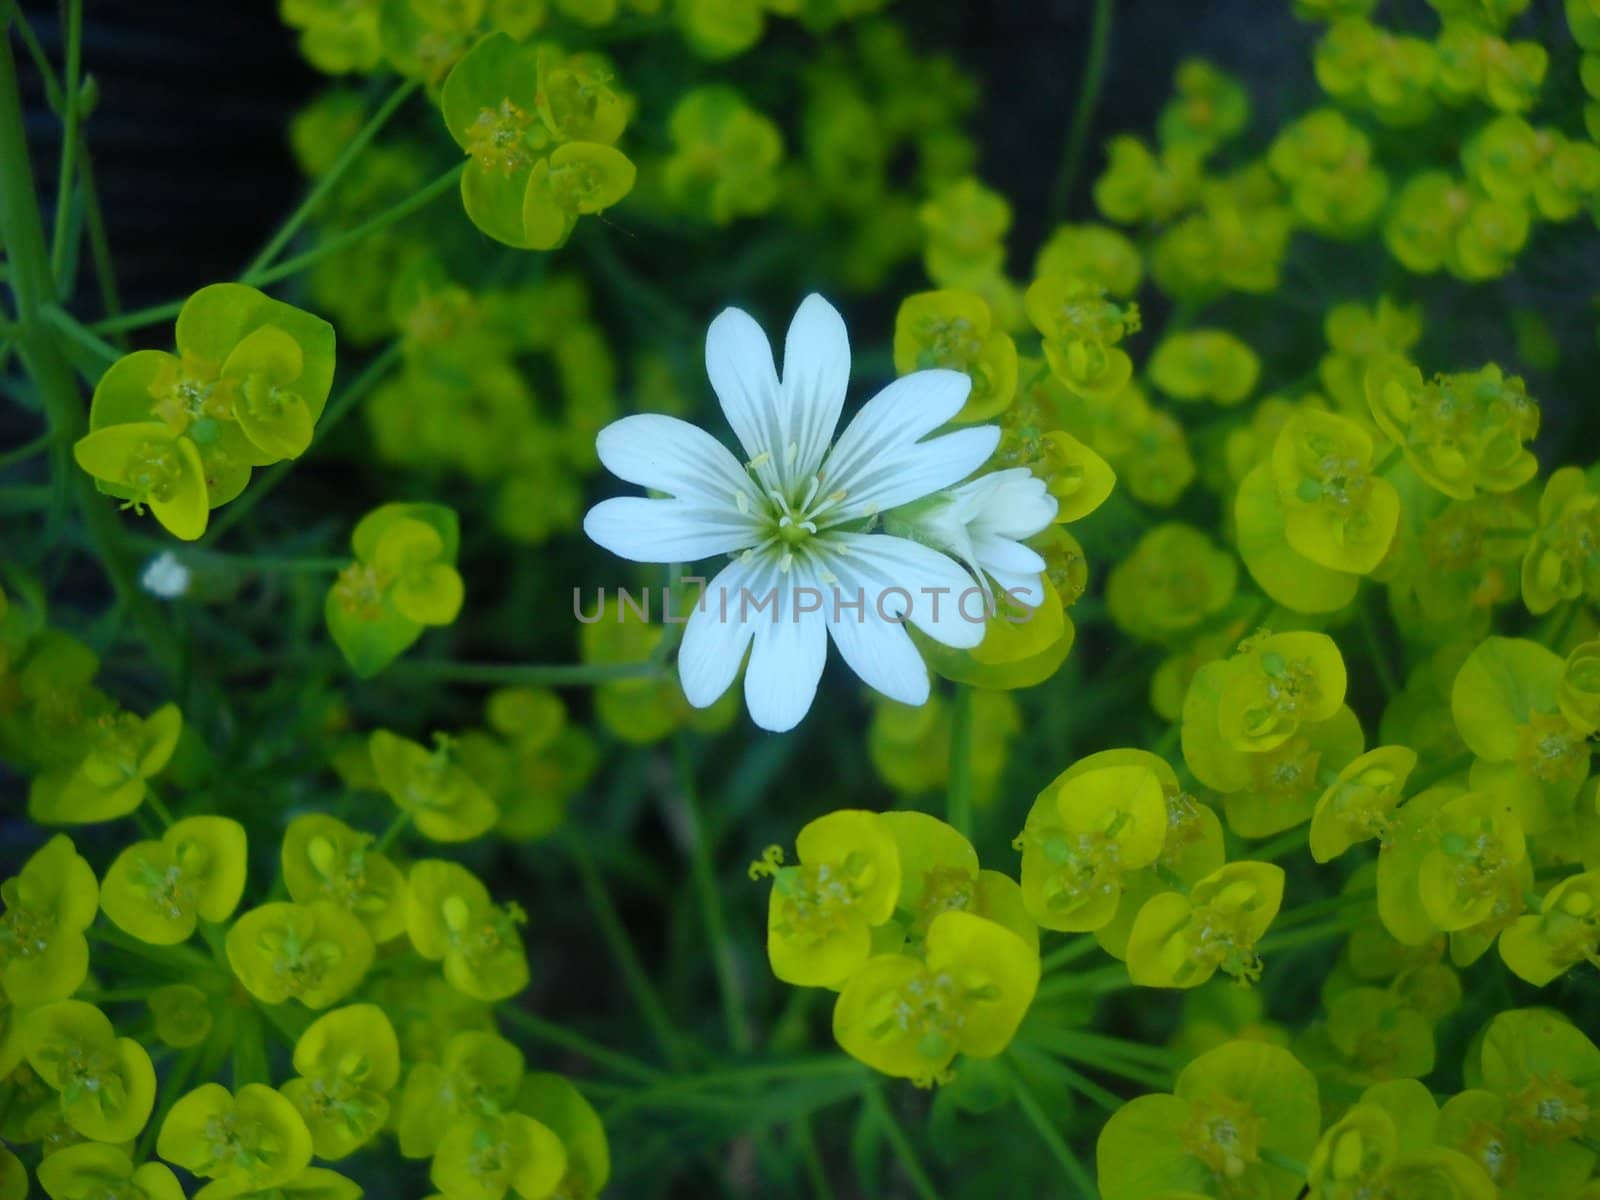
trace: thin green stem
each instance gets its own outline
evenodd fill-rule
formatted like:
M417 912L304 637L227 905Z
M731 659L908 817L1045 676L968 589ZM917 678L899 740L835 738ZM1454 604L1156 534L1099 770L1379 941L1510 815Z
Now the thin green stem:
M248 279L263 272L294 237L395 113L420 86L420 80L406 79L400 83L311 188L300 204L245 268L241 277Z
M537 1040L560 1048L612 1070L617 1074L648 1083L655 1083L665 1078L664 1071L609 1049L560 1025L543 1020L524 1008L511 1006L497 1009L497 1013L517 1030Z
M61 333L77 346L107 366L111 365L123 355L121 350L78 322L64 310L56 306L50 306L45 313L46 319Z
M52 435L47 432L15 448L0 454L0 470L31 459L49 450L53 441Z
M663 669L655 662L578 664L523 664L467 663L441 660L405 659L392 664L387 673L393 676L442 682L504 686L524 685L543 686L588 685L626 679L648 678L660 674Z
M358 375L326 408L315 428L311 445L316 446L344 419L402 357L402 346L398 339L376 356ZM286 479L294 465L292 461L276 464L261 474L244 494L222 511L211 523L202 541L202 546L212 544L241 521L269 494Z
M972 810L973 790L972 767L973 737L973 702L971 688L957 683L952 703L947 790L947 816L949 824L970 841L972 834Z
M810 1117L803 1116L794 1122L795 1136L805 1165L812 1196L818 1200L834 1200L835 1193L827 1178L826 1171L814 1134Z
M1332 914L1337 914L1361 904L1371 905L1375 900L1376 892L1371 888L1364 888L1309 903L1284 914L1274 921L1272 931L1276 933L1288 928L1296 927Z
M1565 602L1555 615L1547 634L1543 638L1544 644L1558 653L1562 652L1561 648L1584 604L1581 599L1574 599Z
M63 86L63 133L55 211L52 229L51 260L52 275L58 290L66 290L66 267L70 245L69 230L80 137L81 66L83 7L82 0L68 0L65 6L66 46Z
M1307 1165L1282 1153L1274 1148L1264 1146L1259 1148L1259 1156L1262 1161L1281 1170L1286 1171L1301 1179L1308 1179L1309 1173Z
M1351 931L1347 922L1333 921L1328 923L1270 933L1259 942L1256 950L1262 955L1304 945L1313 944L1346 935Z
M108 316L114 317L121 313L121 303L104 215L97 188L92 156L80 130L79 163L79 177L86 229L103 311Z
M412 815L407 810L400 810L385 828L374 844L374 850L379 853L386 853L399 837L410 825L412 821Z
M16 3L6 4L0 1L0 18L8 18L14 25L45 87L46 99L51 111L60 116L64 114L65 108L63 93L54 68L21 8ZM4 22L0 22L1 30Z
M0 243L6 247L10 284L17 313L18 341L25 363L43 399L50 420L53 478L59 488L71 487L97 557L123 607L132 615L158 664L170 675L177 673L182 660L181 647L151 598L140 590L123 538L123 530L111 504L95 490L92 479L72 463L71 447L87 429L87 410L56 330L46 313L58 300L49 261L22 116L14 59L9 38L0 36L0 180Z
M1085 934L1077 936L1044 956L1041 961L1041 973L1047 975L1081 959L1093 953L1100 946L1092 935Z
M166 804L161 799L154 787L146 785L145 801L165 828L170 829L174 823L174 819Z
M608 1123L635 1109L679 1106L707 1091L732 1090L758 1086L765 1091L775 1084L855 1074L865 1086L869 1077L859 1064L841 1055L823 1057L672 1077L654 1086L636 1091L625 1097L603 1115ZM749 1097L741 1096L722 1101L747 1106Z
M1382 593L1371 589L1357 606L1357 616L1368 651L1386 697L1393 698L1401 689L1401 682L1397 677L1392 663L1384 645L1373 606L1376 597L1380 597Z
M682 1039L619 918L603 881L579 834L573 834L564 842L590 906L605 938L623 973L625 984L640 1012L670 1064L681 1070L686 1061Z
M1474 756L1468 752L1439 764L1429 770L1413 774L1407 781L1407 792L1414 796L1446 779L1470 768L1474 760Z
M336 254L415 213L455 186L464 169L465 163L453 167L411 196L360 224L320 242L314 249L270 267L248 273L242 281L252 286L263 287L296 274L332 255Z
M170 320L176 316L182 308L185 301L181 299L103 318L87 327L99 334L119 333L142 328Z
M451 169L406 199L360 224L326 239L308 252L246 276L240 281L252 286L263 287L293 275L412 215L455 185L464 168L464 163ZM94 323L90 328L99 334L140 328L172 319L180 312L186 300L179 299Z
M1309 826L1298 826L1285 832L1250 850L1250 858L1254 861L1271 862L1305 846L1308 842Z
M1057 1128L1050 1120L1040 1103L1014 1066L1008 1064L1007 1069L1018 1106L1064 1172L1082 1200L1093 1200L1098 1194L1094 1181Z
M157 1104L151 1119L141 1133L136 1151L136 1161L143 1161L150 1156L159 1130L167 1114L180 1096L187 1090L189 1081L198 1067L204 1049L203 1045L190 1048L176 1061L171 1072L162 1083Z
M1095 0L1086 62L1061 167L1056 179L1050 212L1055 220L1065 220L1082 161L1103 82L1108 53L1113 11L1113 0Z
M894 1116L882 1093L881 1087L875 1082L865 1091L865 1103L871 1108L882 1127L886 1138L899 1160L914 1189L922 1200L940 1200L940 1195L932 1182L903 1129Z
M746 1053L753 1047L753 1036L743 1010L743 993L712 861L710 836L693 775L693 764L687 739L680 734L675 744L678 789L688 818L692 877L697 892L722 1006L724 1023L730 1043L737 1052Z

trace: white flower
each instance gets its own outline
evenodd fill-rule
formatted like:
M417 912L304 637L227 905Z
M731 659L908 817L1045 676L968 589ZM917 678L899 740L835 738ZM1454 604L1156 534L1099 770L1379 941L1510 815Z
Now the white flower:
M987 575L1000 590L1016 602L1034 609L1044 602L1042 575L1047 566L1041 554L1020 542L1042 531L1054 520L1059 504L1048 492L1045 482L1023 467L988 473L914 507L894 527L961 560L982 580Z
M177 559L171 551L163 551L149 561L141 575L141 584L147 592L161 599L175 599L184 596L188 591L191 581L191 570Z
M600 432L596 445L602 463L616 476L671 498L610 498L587 512L583 528L594 541L621 557L640 562L688 562L726 553L737 557L714 577L687 625L678 658L682 687L691 705L706 707L727 691L749 649L744 695L754 722L780 732L797 724L813 702L830 636L851 670L884 695L916 706L930 694L927 670L902 621L944 645L968 649L983 640L985 623L962 616L955 600L975 585L959 562L919 542L870 530L879 515L957 484L989 458L998 443L999 429L985 425L927 438L959 412L971 387L966 374L931 369L901 377L867 402L830 447L845 399L851 355L842 317L822 297L812 294L801 304L787 333L781 381L766 337L748 313L728 308L711 323L706 342L706 370L743 453L743 464L710 434L681 420L647 413L621 419ZM772 592L776 607L755 608Z

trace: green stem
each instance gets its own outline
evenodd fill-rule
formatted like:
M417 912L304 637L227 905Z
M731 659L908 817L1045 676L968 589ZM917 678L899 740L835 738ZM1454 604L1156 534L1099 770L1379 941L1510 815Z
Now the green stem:
M613 1051L560 1025L545 1021L523 1008L512 1006L497 1009L497 1014L517 1030L535 1039L549 1044L608 1068L620 1075L648 1083L660 1081L665 1077L662 1071L630 1057Z
M243 270L242 277L247 279L264 271L301 228L395 113L420 86L420 80L406 79L396 88L318 180L295 210L260 251Z
M1269 934L1257 945L1257 951L1262 955L1304 945L1312 944L1347 935L1350 931L1349 925L1341 920Z
M743 997L720 894L716 882L707 825L693 777L693 768L688 741L680 734L675 744L678 786L688 819L692 878L697 892L722 1006L724 1022L730 1043L737 1052L746 1053L753 1047L752 1033L743 1011Z
M109 501L97 492L90 477L75 467L70 449L87 429L87 410L47 310L57 302L54 280L46 255L44 233L21 111L15 64L9 38L0 36L0 180L0 243L6 247L10 285L16 307L19 345L49 415L52 437L53 477L59 486L71 486L98 559L122 605L130 612L158 662L168 674L177 674L182 660L181 648L150 597L140 590L123 539L123 529Z
M1286 1171L1301 1179L1309 1178L1309 1172L1306 1164L1292 1158L1270 1147L1260 1147L1258 1153L1262 1161L1281 1170Z
M1561 645L1569 634L1573 624L1584 606L1582 599L1574 599L1566 602L1555 616L1553 625L1542 639L1545 645L1559 654Z
M882 1093L881 1087L875 1083L865 1091L865 1102L871 1109L882 1126L886 1138L899 1159L914 1189L922 1200L940 1200L940 1195L933 1184L903 1129L893 1115Z
M469 663L440 660L408 660L402 659L388 669L388 675L434 681L499 686L528 685L541 686L587 685L627 679L646 678L661 674L662 666L652 661L633 663L558 664L521 664Z
M1098 947L1098 943L1092 935L1078 935L1044 956L1041 961L1041 975L1047 975L1093 953Z
M1437 765L1430 770L1412 775L1407 781L1406 790L1412 795L1419 794L1443 780L1470 768L1475 760L1474 756L1468 752Z
M1401 689L1401 684L1395 673L1394 667L1384 647L1377 620L1372 608L1374 598L1382 594L1372 589L1357 606L1357 615L1368 650L1386 698L1393 698Z
M1309 835L1309 826L1297 826L1253 848L1249 853L1252 861L1271 862L1307 845Z
M591 908L604 936L623 971L624 981L634 1001L670 1064L682 1069L686 1058L679 1034L617 914L604 883L579 835L566 838L565 844Z
M970 841L972 834L972 798L973 704L971 688L957 684L952 705L947 792L947 813L949 824Z
M1067 996L1100 995L1133 987L1125 963L1116 962L1095 970L1065 977L1046 979L1039 988L1039 998Z
M450 169L410 197L383 211L366 221L321 242L312 250L271 267L248 273L241 281L252 286L263 287L296 274L332 255L336 254L417 212L446 191L456 186L465 166L464 162Z
M146 790L145 801L160 821L164 827L170 829L174 823L174 819L170 811L152 786L146 784Z
M1007 1065L1007 1069L1018 1106L1062 1169L1082 1200L1094 1200L1098 1193L1094 1181L1050 1119L1014 1066Z
M203 1045L190 1048L177 1060L171 1072L163 1082L159 1094L159 1099L151 1118L141 1133L135 1155L135 1161L141 1162L149 1158L159 1130L172 1106L188 1090L188 1083L198 1067L204 1049Z
M1107 60L1113 10L1112 0L1095 0L1087 58L1062 164L1056 180L1050 212L1055 220L1065 220L1084 153L1103 82Z
M47 432L32 440L4 453L0 453L0 470L33 458L51 448L54 436Z
M46 99L51 111L60 116L64 115L65 105L61 86L55 75L54 68L25 15L16 3L5 3L0 0L0 31L3 31L5 20L9 20L17 31L45 87Z
M60 307L52 306L45 311L46 319L61 333L76 345L108 367L122 356L122 351L81 324Z
M1288 928L1296 927L1332 914L1336 914L1361 904L1371 905L1377 896L1373 888L1364 888L1341 894L1304 905L1280 916L1272 925L1272 931L1276 933Z
M835 1200L835 1193L827 1178L825 1167L815 1137L809 1115L800 1117L794 1124L795 1134L806 1170L812 1196L818 1200Z
M386 853L404 831L410 826L412 819L411 814L405 810L400 810L384 830L374 844L374 850L378 853Z
M68 0L65 6L66 30L66 59L64 71L63 130L55 213L52 229L51 260L52 275L58 290L66 289L66 266L70 241L68 233L80 137L81 63L83 8L82 0Z
M153 964L187 976L213 976L219 973L217 965L200 953L184 945L158 946L145 943L113 928L95 924L85 931L86 936Z
M339 424L402 357L402 345L397 339L375 357L361 372L327 407L315 427L311 445L316 446ZM261 474L244 494L226 508L211 523L201 543L207 545L213 543L240 522L273 490L288 477L294 466L293 460L276 464Z
M774 1084L855 1074L865 1086L869 1078L859 1063L840 1055L789 1062L779 1062L671 1078L660 1084L630 1094L603 1115L608 1123L633 1109L678 1105L704 1091L723 1089L736 1089L758 1085L767 1091ZM744 1096L734 1100L741 1105L747 1102Z
M86 228L103 311L108 317L115 317L121 313L121 303L104 215L97 188L92 157L80 131L79 157L80 161L79 176Z
M411 196L362 223L325 240L312 250L274 266L253 273L240 280L250 286L263 287L293 275L391 225L411 215L455 185L464 168L464 163L451 169ZM184 298L97 322L89 328L100 334L140 328L171 319L183 308Z

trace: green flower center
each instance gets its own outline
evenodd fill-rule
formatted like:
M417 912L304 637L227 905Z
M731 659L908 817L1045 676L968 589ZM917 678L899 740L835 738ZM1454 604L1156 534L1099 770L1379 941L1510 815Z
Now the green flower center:
M1532 1140L1544 1145L1553 1145L1582 1136L1592 1116L1587 1091L1569 1082L1557 1071L1535 1076L1521 1091L1509 1097L1510 1120Z
M125 481L135 494L135 503L166 502L173 498L183 475L183 458L174 442L149 439L138 444L129 456L125 470Z
M1238 1181L1251 1166L1259 1161L1261 1122L1247 1103L1220 1095L1193 1102L1190 1119L1179 1135L1185 1148L1225 1181Z
M869 855L853 851L840 862L823 862L779 869L774 879L774 886L785 901L779 930L787 937L819 941L847 927L856 919L860 900L877 878L877 866Z
M467 154L486 170L498 170L508 177L532 165L533 155L525 136L535 118L508 99L504 98L498 108L482 108L467 132Z

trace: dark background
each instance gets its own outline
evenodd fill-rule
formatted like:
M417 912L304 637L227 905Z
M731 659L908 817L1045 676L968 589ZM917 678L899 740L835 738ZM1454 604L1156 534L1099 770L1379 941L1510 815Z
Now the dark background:
M87 129L126 305L133 307L164 301L236 272L300 196L303 185L285 144L288 117L328 81L300 59L294 35L267 0L88 0L83 63L100 84L101 102ZM949 51L980 84L981 96L973 121L984 182L1009 197L1016 213L1011 260L1020 273L1048 230L1047 207L1056 163L1077 95L1092 8L1091 0L970 0L966 3L899 3L887 11L911 30L914 44ZM1275 128L1285 108L1299 107L1311 88L1307 57L1315 28L1293 19L1286 4L1255 0L1122 0L1116 5L1109 64L1089 155L1072 202L1075 218L1091 216L1088 187L1100 165L1099 146L1113 132L1151 129L1181 57L1206 54L1248 80L1262 128ZM29 127L40 165L53 164L60 132L23 57L18 66L33 98ZM53 58L58 56L55 4L34 0L22 5ZM805 41L792 23L774 20L768 37Z

